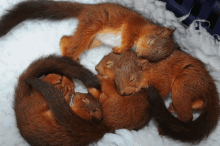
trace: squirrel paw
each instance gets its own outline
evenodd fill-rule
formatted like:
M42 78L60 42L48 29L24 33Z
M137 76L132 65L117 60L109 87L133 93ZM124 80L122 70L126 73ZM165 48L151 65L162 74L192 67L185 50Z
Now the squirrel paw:
M53 74L49 74L43 78L43 80L53 85L60 84L62 80L62 76L60 75L55 74L51 73Z
M75 88L75 86L73 82L74 81L69 80L67 77L63 76L62 83L62 91L64 95L69 94L70 94L70 95L75 93L75 89L74 91Z

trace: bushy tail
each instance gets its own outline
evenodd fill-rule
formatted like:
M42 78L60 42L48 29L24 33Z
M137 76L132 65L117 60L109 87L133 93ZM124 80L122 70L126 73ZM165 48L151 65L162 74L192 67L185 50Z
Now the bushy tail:
M209 135L217 125L219 120L220 113L219 98L216 89L210 89L210 95L207 94L207 96L210 96L205 108L203 110L201 114L196 120L189 122L183 122L174 117L168 110L165 105L163 100L160 95L155 88L151 87L149 87L148 93L148 97L150 105L150 108L153 115L153 117L161 131L163 135L167 136L176 140L179 140L183 142L194 143L198 143Z
M15 89L15 103L31 94L31 91L29 85L25 82L26 79L37 78L41 77L43 75L53 73L68 77L70 79L78 79L82 81L85 86L97 88L99 90L101 90L101 87L97 78L91 71L85 68L81 65L75 61L70 58L56 55L48 55L50 56L40 58L31 63L27 69L20 76L18 82L18 84ZM16 104L15 107L16 109Z
M88 122L75 115L66 101L63 94L57 89L52 85L51 85L44 81L37 78L32 78L30 79L26 79L26 82L30 85L40 93L41 93L50 109L52 111L55 118L59 124L72 134L72 141L74 141L73 145L87 145L90 143L97 141L102 138L105 133L110 132L109 128L106 126L101 124L93 123L92 125Z
M45 74L54 73L64 76L68 77L70 79L78 79L82 81L85 86L89 87L93 87L99 89L97 90L101 90L101 87L97 78L92 72L81 65L75 61L68 57L65 57L53 54L46 57L42 57L31 63L24 73L20 76L20 79L35 78L35 77L38 78Z
M0 37L8 33L10 30L23 21L30 19L38 19L57 20L61 20L69 18L76 17L79 15L83 8L83 5L78 3L67 2L57 1L24 1L26 2L21 2L16 5L4 15L2 17L0 21Z
M99 140L105 133L110 131L108 127L104 125L95 123L91 125L88 121L81 119L79 116L75 115L66 101L63 94L57 89L53 86L44 81L40 80L39 77L45 74L54 73L66 76L70 79L76 78L82 81L86 86L90 87L94 87L100 90L100 85L95 75L90 71L75 61L70 58L56 55L48 55L50 56L40 58L31 63L27 69L23 73L19 78L18 84L15 90L15 101L14 108L16 113L16 110L20 110L19 103L26 100L21 100L28 97L32 94L32 87L42 94L48 106L53 113L54 116L58 123L65 128L69 135L73 135L71 141L75 143L72 145L86 145L92 142Z

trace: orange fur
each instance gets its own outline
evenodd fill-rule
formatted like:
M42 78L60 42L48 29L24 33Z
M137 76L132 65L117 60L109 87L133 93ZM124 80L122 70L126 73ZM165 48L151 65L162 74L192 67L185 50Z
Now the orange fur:
M171 55L171 56L157 63L152 63L148 62L146 66L151 66L147 70L141 71L136 67L136 70L132 72L126 72L122 70L117 72L116 84L119 88L120 94L129 94L133 93L137 91L143 87L148 87L150 83L158 90L164 99L171 91L172 95L173 105L176 110L178 114L179 119L186 122L192 120L192 107L195 106L193 103L199 100L207 103L207 97L202 96L202 91L205 92L208 86L215 86L211 77L206 70L203 64L198 60L183 52L179 50L175 50ZM135 75L136 79L132 82L126 78L128 73L131 73L131 75ZM128 88L135 84L138 87ZM137 77L137 75L140 71L140 73ZM211 85L207 85L208 82Z
M21 135L30 145L46 145L50 146L55 145L60 145L67 146L71 145L75 146L82 145L87 145L102 138L103 135L108 132L114 132L108 127L100 123L101 115L101 106L98 100L95 99L91 96L85 99L77 96L73 99L73 103L69 104L71 96L74 92L74 83L69 79L76 78L81 80L87 87L100 88L97 78L88 70L76 62L69 58L53 55L42 58L40 58L32 63L30 65L20 76L15 90L14 109L18 128ZM41 80L40 76L50 73L46 77ZM63 77L57 74L65 75ZM56 74L51 74L54 71Z
M49 74L43 78L41 79L53 85L58 89L63 92L64 95L67 102L69 103L71 99L71 94L74 94L74 88L75 86L73 82L72 82L64 76L59 75L55 74ZM43 106L44 107L46 112L45 114L51 117L53 116L51 111L46 104L43 100L43 98L41 97L37 97L37 94L38 95L36 91L32 92L35 93L36 95L33 95L34 97L38 99L39 98L40 101L41 99L43 103L44 102ZM39 107L35 107L37 108L41 108L40 105ZM54 121L54 118L53 119Z
M199 99L197 100L192 102L192 110L197 111L198 110L202 110L204 108L205 104L203 100ZM172 113L176 112L175 108L174 107L172 101L169 106L168 110Z
M102 88L102 92L98 94L97 93L98 91L94 89L92 91L90 88L89 92L96 98L101 102L103 111L103 123L106 125L115 129L119 129L124 128L131 130L133 129L136 130L140 129L148 123L150 119L148 99L146 98L147 91L143 89L143 90L128 96L122 96L118 94L115 84L114 79L114 75L115 69L120 68L120 64L127 61L127 60L132 59L132 55L124 53L124 58L126 56L123 60L119 61L122 57L123 55L119 55L112 53L111 54L103 58L100 62L96 67L98 74L99 72L98 77L100 80Z
M92 121L92 119L97 120L95 121L100 121L102 118L102 110L100 102L90 95L91 94L76 93L73 98L73 104L71 105L71 109L78 115L82 118L88 120Z
M78 26L73 36L66 36L61 39L60 44L62 55L67 56L73 57L74 60L78 59L82 52L88 49L95 37L99 35L108 34L121 35L121 45L113 48L114 52L121 53L129 49L135 45L137 48L137 52L139 56L143 56L147 58L152 61L157 61L165 58L171 54L173 45L172 31L167 28L162 27L152 23L136 12L122 6L114 4L106 3L101 4L89 5L83 5L84 7L80 15L76 17L79 21ZM164 48L157 48L157 52L154 45L158 43L160 44L164 43ZM67 40L72 44L66 44ZM164 53L158 53L162 51ZM90 15L86 14L90 13Z
M88 95L83 98L76 93L75 93L74 89L74 83L64 76L63 77L59 75L55 74L50 74L43 78L44 82L45 81L52 84L53 86L54 84L56 88L63 92L64 95L67 102L68 104L69 102L71 108L74 112L76 114L82 118L87 120L91 120L92 121L93 119L98 121L101 120L101 106L99 102L92 97ZM72 102L71 104L70 102L72 93L73 94L75 94ZM48 109L51 114L53 113Z
M64 93L66 101L71 104L70 106L74 113L82 118L91 122L96 121L100 121L101 119L101 104L91 96L87 96L83 98L79 96L78 96L77 92L73 99L73 104L70 103L72 93L73 95L74 93L74 83L64 76L63 77L59 75L55 74L50 74L41 79L53 85L58 89ZM30 111L30 112L35 114L34 115L27 117L33 119L31 120L23 121L26 119L18 122L33 122L33 120L37 120L33 123L37 122L38 126L42 126L46 129L52 129L52 127L56 127L59 125L58 124L55 119L52 112L48 107L41 94L40 94L32 88L32 93L30 102L29 100L25 101L28 103L35 102L31 104L33 106ZM34 130L33 128L29 127L30 129L27 130L28 126L27 128L21 127L19 128L24 130L23 133L30 133L30 131ZM85 100L86 97L86 102Z
M210 76L203 63L197 59L180 50L176 49L169 57L159 62L154 63L148 62L141 63L137 61L131 59L126 63L122 64L121 68L116 70L115 75L115 82L119 92L122 95L130 94L134 93L138 91L142 88L146 88L152 85L158 90L162 98L165 98L170 92L172 95L172 101L173 108L178 114L177 118L182 121L186 122L190 122L193 117L192 110L194 109L198 110L203 108L203 112L201 114L201 119L197 120L197 128L203 122L206 130L200 138L210 133L218 123L220 113L219 108L219 98L217 90L214 82L211 76ZM142 71L139 66L142 63ZM130 52L131 54L135 54L134 52ZM172 111L172 107L170 107L171 112Z
M76 18L80 21L73 35L69 36L65 36L61 39L60 44L61 51L63 56L67 56L71 57L76 61L84 50L85 51L90 47L92 47L92 41L100 35L106 35L110 34L117 35L121 34L121 45L116 46L112 49L116 53L121 53L129 49L134 46L136 46L138 55L146 58L150 61L158 61L163 59L170 55L173 50L173 39L172 35L174 30L171 30L165 27L160 26L148 20L142 16L138 13L130 9L125 7L118 4L105 3L95 4L86 4L57 1L28 1L24 2L21 2L16 5L7 13L3 16L0 22L0 36L7 34L11 29L20 23L25 20L42 19L46 19L54 21L56 20L59 21L65 19L72 18Z

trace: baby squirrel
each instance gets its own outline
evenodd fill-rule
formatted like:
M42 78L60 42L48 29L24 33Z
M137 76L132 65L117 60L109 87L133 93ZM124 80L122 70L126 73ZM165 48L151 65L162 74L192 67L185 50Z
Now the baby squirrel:
M172 102L169 109L173 112L174 110L177 112L179 121L177 120L171 120L167 123L165 118L170 119L164 115L160 114L162 117L155 115L160 128L160 133L182 141L191 142L193 143L201 141L204 138L208 136L217 125L219 120L220 113L219 96L217 91L216 86L212 78L209 74L202 62L186 53L176 48L170 56L165 59L158 62L149 62L146 60L138 60L138 56L136 56L136 59L131 59L121 65L121 67L115 71L115 83L121 95L128 95L137 92L143 88L147 88L151 85L155 87L158 91L163 99L167 97L170 92L172 95ZM203 109L201 114L196 120L192 121L193 116L192 111L193 109L199 110ZM129 51L130 55L135 55L135 52ZM159 113L160 109L157 109Z
M173 34L174 30L161 26L150 21L138 13L130 9L118 4L109 3L89 4L78 3L74 2L54 1L23 1L25 2L20 2L5 14L2 17L0 21L0 36L7 34L10 30L23 21L28 20L32 20L39 19L37 20L45 19L53 21L60 21L66 19L73 18L77 18L79 22L76 30L73 35L69 36L63 36L60 42L60 47L62 56L67 56L71 57L75 60L78 60L79 56L91 46L92 42L95 38L102 42L106 41L103 36L111 37L111 35L121 35L121 45L114 45L113 51L116 53L121 53L135 46L137 55L141 56L151 61L158 61L163 59L167 57L172 53L174 44L173 38Z
M22 137L31 145L46 145L50 146L55 145L61 145L66 146L71 145L75 146L82 145L87 145L102 138L105 133L114 132L113 130L99 122L101 117L100 118L101 107L97 100L87 97L86 102L90 101L90 104L84 102L84 99L77 98L73 99L73 105L69 105L71 94L74 94L74 85L71 80L74 78L81 80L85 86L100 89L100 85L95 75L90 71L70 58L54 55L50 55L38 59L31 63L27 69L19 76L18 83L15 89L14 108L17 124L17 126ZM38 78L44 75L48 75L42 79ZM87 111L87 114L81 114L83 111ZM93 108L92 103L97 107ZM81 111L77 109L81 107Z
M114 71L120 68L120 64L124 63L131 59L134 59L134 55L130 55L129 51L122 54L116 54L112 52L108 55L104 57L96 67L98 73L98 77L100 81L102 90L101 92L97 91L96 89L90 88L89 91L93 96L101 102L102 106L103 118L102 122L106 125L115 129L119 129L124 128L131 130L137 130L145 126L149 122L151 115L149 112L149 105L147 96L147 90L143 89L136 93L132 94L128 96L123 96L118 94L114 79L115 76Z

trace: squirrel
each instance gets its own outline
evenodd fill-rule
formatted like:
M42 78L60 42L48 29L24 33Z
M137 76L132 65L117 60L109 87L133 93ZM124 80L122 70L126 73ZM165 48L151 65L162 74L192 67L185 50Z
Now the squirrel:
M140 60L137 55L135 59L131 59L126 62L122 63L120 68L115 71L115 83L118 89L119 94L124 95L129 95L139 91L143 88L147 88L151 85L156 88L163 99L167 97L170 92L172 95L172 103L169 109L174 109L177 113L177 117L179 122L171 122L165 120L169 117L164 116L166 115L159 114L163 117L156 117L159 119L159 133L165 135L169 136L175 139L186 142L198 142L208 136L217 125L219 120L220 113L219 96L217 91L216 86L212 78L202 62L177 48L176 48L170 56L165 59L158 62L150 62L147 60ZM192 110L202 110L201 114L196 120L192 121L193 117ZM130 51L129 53L134 56L137 53ZM162 120L162 125L160 122Z
M100 102L94 98L90 95L88 95L83 98L80 96L79 96L77 92L75 94L74 87L75 87L74 83L67 78L68 77L58 75L56 74L48 74L47 76L42 79L42 80L47 82L53 85L63 93L68 104L69 102L70 104L70 106L74 113L82 118L82 119L91 120L91 122L96 121L100 121L102 117L102 111ZM71 101L71 95L73 95L74 93L74 98L72 99L72 103L70 103ZM48 109L50 112L50 114L52 114L50 110ZM32 95L35 96L36 99L36 95Z
M114 79L114 73L117 68L120 68L120 64L134 57L130 53L116 54L113 52L103 58L96 67L96 70L98 73L97 77L99 78L102 90L101 93L95 89L90 88L88 92L101 102L102 106L103 119L102 122L104 124L115 129L125 128L129 130L138 130L148 124L149 120L150 122L151 115L149 112L149 108L148 99L146 95L148 90L144 89L131 95L127 96L122 96L118 94Z
M70 36L62 36L60 43L60 47L62 56L66 56L71 57L77 61L82 52L87 50L90 46L95 38L102 42L104 41L102 36L111 35L121 35L121 45L114 46L113 51L116 53L121 53L135 46L138 56L144 57L150 61L158 61L164 59L172 53L174 44L173 35L174 30L172 30L166 27L163 27L148 20L142 16L138 13L130 9L118 4L107 3L91 4L87 4L58 1L25 1L19 3L16 5L4 15L2 17L0 21L0 36L7 34L11 29L23 21L28 20L32 20L36 19L40 20L45 19L53 21L60 21L65 19L74 18L78 19L79 21L78 25L74 34Z
M70 80L74 78L81 80L86 87L100 89L100 85L96 76L90 71L70 58L56 55L51 55L37 59L32 62L29 66L19 77L17 86L15 88L14 109L18 128L21 135L30 145L63 145L65 146L72 145L76 146L81 145L87 145L102 138L105 133L114 132L108 127L100 122L101 116L100 103L93 98L77 98L73 99L73 104L69 106L70 93L73 93L74 84L63 79L62 85L59 85L60 77L51 77L51 73L63 76ZM81 111L88 111L86 115L76 109L81 108ZM42 79L38 78L44 75L48 75ZM91 101L91 104L87 104L87 101ZM46 81L52 83L52 85L47 83Z
M189 122L185 122L181 121L175 117L168 111L160 94L151 84L148 88L148 92L147 94L149 102L150 109L152 116L152 117L156 122L157 123L160 130L163 129L162 134L175 139L185 142L190 142L195 144L200 142L203 138L208 137L213 128L213 125L209 125L208 121L198 122L205 117L200 117L194 121ZM211 121L210 121L211 124L213 122Z

